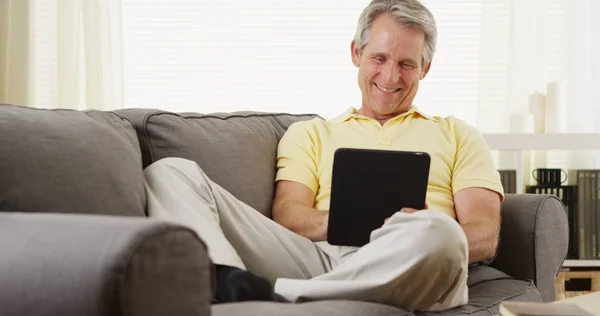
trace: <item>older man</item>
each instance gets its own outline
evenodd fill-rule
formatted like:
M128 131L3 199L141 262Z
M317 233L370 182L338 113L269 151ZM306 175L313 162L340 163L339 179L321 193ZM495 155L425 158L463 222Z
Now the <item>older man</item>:
M477 131L458 119L429 116L412 105L421 81L428 73L435 50L437 33L434 18L428 10L416 0L373 0L360 16L355 38L351 44L352 63L358 68L358 83L363 95L359 110L352 108L328 122L318 119L292 124L280 142L278 152L276 193L271 221L241 202L209 179L195 163L181 159L162 159L145 170L150 216L179 222L195 229L208 245L209 254L216 267L216 299L220 301L258 300L280 300L295 301L329 299L350 299L380 302L411 310L441 310L464 304L468 302L467 275L469 263L487 260L495 254L500 226L500 204L503 198L501 184L484 141ZM372 234L368 244L360 248L333 246L326 242L333 153L339 147L426 151L432 158L427 196L428 210L402 209Z

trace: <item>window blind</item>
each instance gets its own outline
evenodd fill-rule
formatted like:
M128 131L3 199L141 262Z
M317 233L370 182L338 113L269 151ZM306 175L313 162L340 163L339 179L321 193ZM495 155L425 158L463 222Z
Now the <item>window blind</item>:
M270 0L250 1L123 0L125 103L127 107L152 107L166 110L204 112L248 110L300 113L317 113L326 118L333 118L350 106L360 107L361 98L357 82L357 71L350 60L350 43L354 35L358 16L369 1L329 0ZM426 112L436 115L454 115L475 125L477 114L479 63L483 0L429 0L424 2L436 16L439 32L438 48L429 76L421 82L421 89L415 103Z

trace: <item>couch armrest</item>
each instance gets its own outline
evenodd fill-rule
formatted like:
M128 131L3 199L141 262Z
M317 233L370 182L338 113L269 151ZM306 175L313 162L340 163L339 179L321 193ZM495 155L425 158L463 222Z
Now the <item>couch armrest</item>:
M508 194L502 206L502 224L498 254L491 266L500 270L517 279L534 281L540 292L544 301L555 301L555 280L561 266L566 258L568 245L568 226L566 213L563 204L557 197L550 195L522 194Z
M145 218L118 217L93 215L10 213L0 213L0 315L12 316L17 315L39 316L44 315L85 316L97 316L210 315L211 295L209 261L205 245L194 232L186 228Z

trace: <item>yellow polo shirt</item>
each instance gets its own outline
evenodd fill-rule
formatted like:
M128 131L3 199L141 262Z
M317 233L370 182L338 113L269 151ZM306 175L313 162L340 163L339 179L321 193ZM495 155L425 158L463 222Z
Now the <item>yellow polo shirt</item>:
M291 125L282 138L278 147L276 180L287 180L303 183L315 193L314 209L329 210L333 159L335 150L342 147L427 152L431 157L430 171L426 201L430 209L440 211L456 218L453 195L457 192L468 187L482 187L498 192L504 198L500 177L494 165L488 148L483 137L477 130L461 120L451 117L446 118L431 117L414 107L411 110L387 121L383 126L375 120L356 113L354 108L349 109L337 118L326 121L320 119L298 122Z

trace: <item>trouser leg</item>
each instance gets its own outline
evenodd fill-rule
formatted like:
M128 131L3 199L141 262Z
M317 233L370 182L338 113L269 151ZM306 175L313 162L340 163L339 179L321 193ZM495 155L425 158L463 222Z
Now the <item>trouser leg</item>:
M233 266L248 270L267 278L272 282L281 277L299 279L307 279L324 273L332 269L328 256L310 240L287 229L273 221L239 200L211 180L207 176L195 162L179 158L165 158L147 167L144 172L148 202L149 217L172 221L193 229L206 242L210 258L214 263Z
M308 280L278 279L275 288L276 292L293 301L332 299L348 299L381 302L409 310L440 310L466 304L468 300L468 290L466 285L468 269L468 256L466 235L458 223L447 215L433 211L422 211L411 214L397 213L381 228L372 233L370 243L360 248L348 247L341 247L337 266L330 272Z

